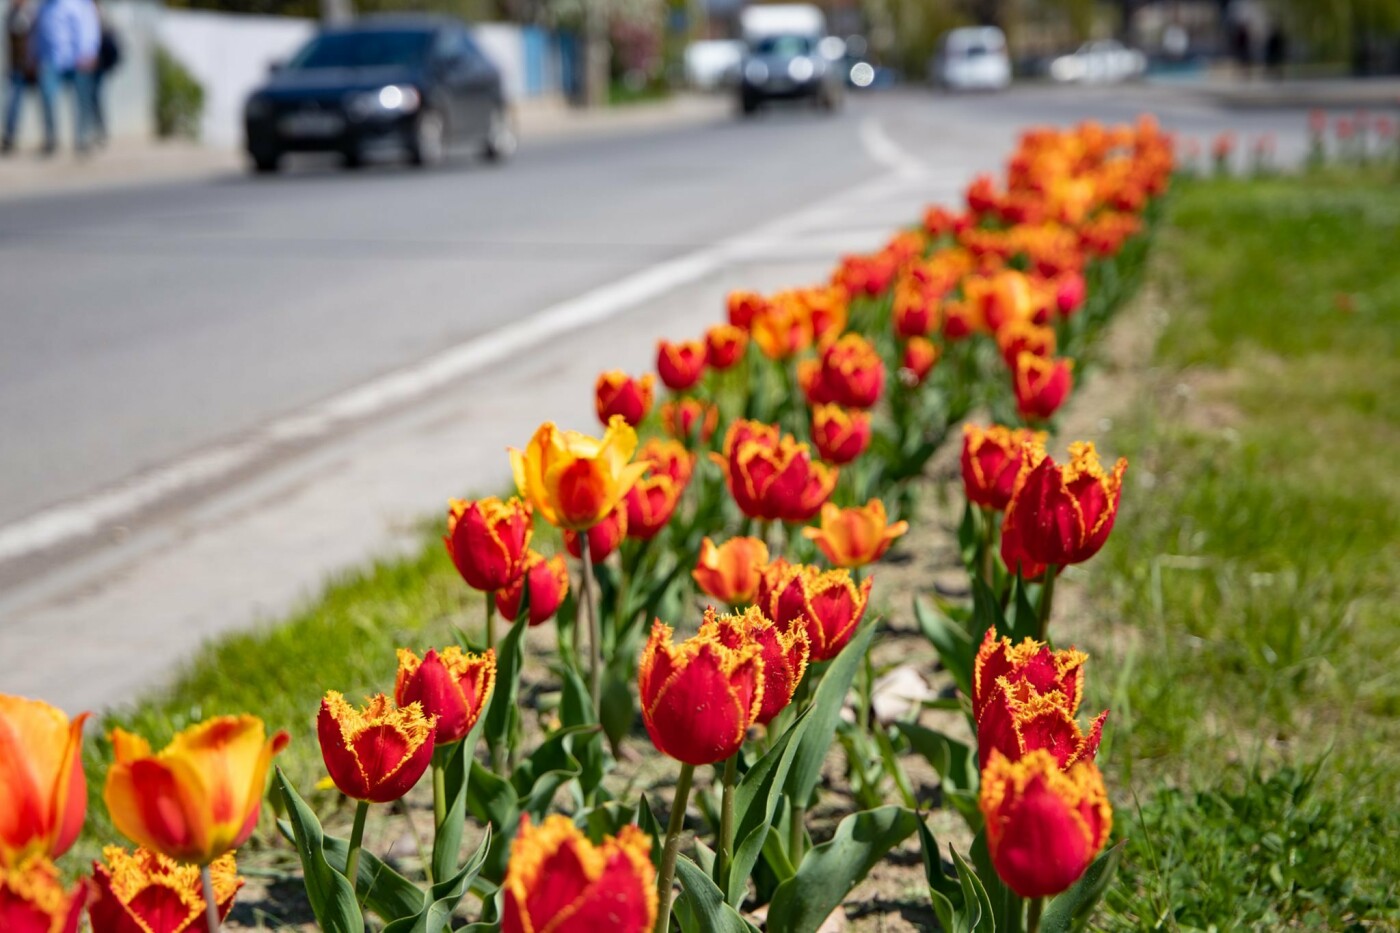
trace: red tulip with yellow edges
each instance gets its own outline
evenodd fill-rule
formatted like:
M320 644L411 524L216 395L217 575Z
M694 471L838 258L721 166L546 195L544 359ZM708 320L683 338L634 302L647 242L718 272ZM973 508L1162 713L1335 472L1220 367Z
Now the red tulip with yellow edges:
M901 375L911 387L922 385L940 358L940 352L938 346L925 337L913 337L905 343L901 361Z
M92 933L203 933L206 929L207 909L198 868L181 863L148 849L127 850L113 845L103 849L104 862L94 862L93 885L95 893L89 909ZM230 853L220 857L209 866L216 907L220 920L225 920L244 881L237 874L234 856Z
M872 434L870 413L859 410L849 410L835 404L815 405L812 410L811 432L814 445L823 460L836 465L844 465L854 461L868 448Z
M665 402L660 409L660 419L662 427L670 436L684 444L708 444L717 429L719 416L718 406L692 398L684 397Z
M618 369L599 374L595 387L595 408L600 421L606 426L614 414L620 417L630 426L636 427L651 410L654 400L654 378L650 373L639 377L633 377Z
M465 582L474 589L489 592L505 587L521 573L523 559L533 533L533 524L529 506L515 497L505 501L493 497L472 501L450 500L447 531L444 541L449 555Z
M1007 324L996 333L996 341L1003 358L1009 367L1014 367L1020 353L1025 352L1044 358L1053 357L1057 344L1055 332L1053 328L1036 324L1029 321L1015 321Z
M822 505L820 526L816 528L803 528L804 536L815 543L831 563L836 567L849 568L861 567L880 559L887 551L894 541L907 532L909 525L905 520L890 524L882 501L874 498L861 507L842 508L830 503Z
M645 466L630 462L638 444L636 433L621 417L613 416L601 440L571 431L559 431L552 422L541 425L524 452L512 448L510 455L515 481L520 492L547 521L561 528L584 530L603 520L640 475L645 471Z
M1004 678L1013 684L1026 683L1041 693L1055 692L1063 696L1068 707L1076 712L1084 694L1084 667L1089 655L1072 648L1053 650L1046 643L1027 638L1016 644L991 628L985 635L975 658L972 677L974 718L979 718L998 692L998 681Z
M112 731L113 762L107 773L104 800L116 828L135 843L179 861L205 866L244 843L256 827L271 759L290 739L284 730L268 739L262 719L249 715L212 717L177 734L163 750L154 754L146 739L118 728Z
M746 331L750 329L754 317L765 309L769 302L761 295L748 291L735 291L728 294L726 301L727 319L730 324Z
M667 475L682 489L688 485L693 474L696 457L680 441L658 438L650 438L639 450L636 458L637 462L647 464L649 475Z
M711 368L721 371L731 368L743 358L748 342L748 332L743 328L729 324L719 324L711 327L706 333L706 361Z
M822 365L820 359L810 358L799 361L796 368L798 385L809 405L814 406L834 403L834 397L822 379Z
M634 825L625 825L616 836L606 836L596 847L568 817L553 813L537 827L524 815L513 841L504 884L501 933L650 933L658 911L655 871L650 858L651 840Z
M850 640L859 626L867 606L872 583L868 577L858 588L845 568L826 571L807 565L792 565L782 572L782 576L767 584L769 591L768 606L759 606L782 628L803 627L808 635L812 661L825 661L834 658Z
M1013 386L1018 411L1026 420L1047 420L1059 409L1068 396L1073 384L1073 360L1065 358L1048 358L1024 351L1016 355L1013 376Z
M624 501L628 515L627 526L627 536L638 540L651 540L668 523L675 511L684 488L668 475L663 473L640 478L626 494Z
M812 344L814 337L810 315L793 300L789 299L770 301L752 318L750 325L750 337L768 359L778 361L789 359Z
M658 342L657 357L657 369L662 382L673 391L681 392L689 389L696 385L704 375L707 355L706 342L697 340L676 342L662 340Z
M435 741L435 718L424 714L422 704L415 702L398 708L383 693L370 698L363 709L355 709L339 692L329 691L323 699L317 721L319 743L328 773L339 790L353 799L378 803L387 803L401 798L414 787L430 763Z
M717 546L709 537L704 537L696 567L692 571L692 578L705 593L731 606L743 605L754 601L764 569L769 563L769 548L761 539L752 537L734 537Z
M65 890L58 870L51 861L41 856L34 856L13 867L0 865L0 929L6 933L77 933L84 905L89 895L89 888L81 881L73 890Z
M848 333L827 347L821 357L820 381L832 401L853 408L869 408L876 404L883 391L885 375L884 362L870 342L858 334Z
M1103 470L1092 442L1076 442L1069 446L1070 461L1062 466L1056 464L1041 444L1029 444L1023 450L1023 459L1003 525L1003 537L1010 533L1023 556L1034 562L1059 566L1083 562L1096 554L1107 540L1118 511L1127 460L1120 457L1110 474Z
M958 341L986 328L975 307L966 301L949 301L943 307L943 335L949 341Z
M57 857L69 849L79 834L86 815L87 787L81 760L82 727L90 714L84 713L70 720L64 712L43 701L0 694L0 866L16 866L31 856Z
M939 304L937 296L931 294L916 282L908 281L899 286L895 292L891 318L892 327L897 338L903 340L915 337L925 337L939 325Z
M417 704L425 715L434 719L434 741L437 746L444 746L464 739L484 712L493 691L496 677L496 657L493 649L480 654L471 654L452 644L440 652L430 648L421 659L410 649L401 649L397 652L398 666L395 688L395 701L401 708Z
M790 571L795 567L802 566L789 563L782 555L775 556L760 571L754 602L770 619L777 620L773 610L773 597L788 580Z
M1104 846L1112 827L1112 812L1099 770L1092 762L1079 762L1062 772L1050 751L1037 750L1014 762L996 752L982 773L979 806L985 821L986 842L991 861L1001 880L1022 898L1050 897L1068 889L1081 877Z
M849 316L849 295L843 287L834 286L806 288L793 293L801 305L809 325L813 340L819 347L823 347L835 340L845 331Z
M1097 753L1107 710L1093 720L1086 734L1075 719L1076 711L1059 691L1041 692L1024 680L1016 681L1003 677L997 679L996 686L976 724L979 766L986 767L992 754L999 753L1014 761L1035 750L1046 750L1052 754L1061 768L1067 768L1079 761L1092 761Z
M673 759L692 765L712 764L729 758L740 748L749 729L763 708L764 668L761 646L752 643L732 650L712 634L700 634L673 646L671 627L657 620L641 655L639 667L639 694L644 724L656 748Z
M745 514L759 519L805 522L815 515L834 489L838 475L836 468L812 460L808 446L787 435L781 435L776 444L770 445L758 439L746 440L737 446L729 463L729 488L736 502Z
M960 462L965 495L970 502L982 507L1002 511L1009 504L1022 461L1022 450L1027 443L1043 444L1046 438L1045 432L995 425L984 427L969 423L964 426L964 438Z
M580 559L582 555L580 536L587 535L590 561L595 565L601 563L618 548L627 535L627 523L628 511L624 501L599 523L583 533L564 529L563 537L568 554Z
M1042 581L1048 569L1046 564L1033 560L1025 550L1022 539L1021 529L1015 524L1008 524L1003 520L1000 542L1000 557L1009 574L1020 576L1025 581ZM1062 568L1057 568L1056 576Z
M538 626L553 616L563 602L569 590L569 580L566 561L563 555L556 554L547 559L534 550L527 555L525 572L510 586L495 593L497 610L508 620L515 621L520 614L520 604L524 587L529 585L529 625Z
M707 609L700 631L701 636L716 638L731 650L739 650L750 644L759 645L763 661L763 697L761 707L755 721L766 726L790 703L805 673L810 653L810 643L804 628L797 626L784 630L768 619L757 606L750 606L741 613L721 616L712 608Z

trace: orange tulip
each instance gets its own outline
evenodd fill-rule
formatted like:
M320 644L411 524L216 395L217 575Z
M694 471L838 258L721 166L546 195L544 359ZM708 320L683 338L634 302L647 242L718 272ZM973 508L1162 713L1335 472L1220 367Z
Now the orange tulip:
M489 649L481 654L471 654L452 644L440 652L430 648L421 660L410 649L399 649L397 656L399 665L395 685L395 701L401 707L419 706L423 713L432 718L435 744L441 746L462 740L471 730L485 710L493 691L496 677L496 658L494 650Z
M705 593L732 606L742 605L754 601L763 569L769 561L769 550L762 540L752 537L735 537L717 547L709 537L704 537L697 565L692 572L692 577Z
M206 905L199 872L194 866L177 862L147 848L129 852L121 847L109 846L103 849L104 863L93 863L95 896L89 910L93 933L202 933L206 928ZM230 853L220 857L209 866L218 916L225 920L244 880L237 876L234 855Z
M748 344L748 333L743 328L728 324L721 324L711 327L706 333L707 364L717 370L727 370L736 364L743 356Z
M995 751L982 773L979 807L985 819L987 848L996 872L1012 891L1025 898L1048 897L1069 889L1083 874L1106 842L1112 826L1112 812L1099 770L1092 762L1080 762L1063 772L1050 752L1036 749L1017 761L1011 761Z
M938 346L925 337L912 337L905 345L901 361L901 375L909 386L920 386L927 378L939 359L940 353Z
M725 760L737 752L763 707L764 665L761 646L753 643L731 650L712 633L702 633L673 646L672 628L657 620L642 653L639 666L639 694L644 724L656 748L674 759L692 765L710 764Z
M111 733L114 760L108 772L103 797L116 828L134 842L178 861L204 866L243 844L256 826L272 756L284 748L290 736L282 730L267 739L262 719L249 715L212 717L177 734L162 751L153 754L150 744L141 737L117 728Z
M41 701L0 694L0 866L16 866L33 854L56 858L72 846L84 822L87 800L86 782L81 762L82 727L90 714L82 714L70 720L61 710Z
M1030 352L1021 351L1015 358L1013 385L1018 410L1023 418L1043 420L1050 418L1066 400L1072 387L1073 360L1065 358L1045 358Z
M630 463L638 443L636 433L620 416L613 416L601 440L571 431L559 431L552 422L541 425L524 452L512 448L510 455L516 484L520 492L548 522L562 528L584 530L602 521L645 469L645 465Z
M532 535L533 525L529 506L514 497L506 501L491 497L474 501L450 500L447 534L443 539L449 555L465 582L474 589L489 592L503 588L518 576Z
M766 357L773 361L786 360L812 344L814 337L810 316L790 298L768 302L752 318L750 332L752 339Z
M512 845L503 891L502 933L649 933L658 913L655 871L650 859L650 839L634 825L624 826L616 837L605 835L601 844L594 846L570 818L553 813L537 827L524 815Z
M895 540L907 532L909 526L905 520L890 524L882 500L872 499L863 507L841 508L831 503L822 505L820 528L803 528L804 537L815 542L834 566L846 568L860 567L880 559Z
M631 426L635 427L644 419L651 409L654 399L654 378L650 373L635 379L622 371L614 370L599 374L595 386L595 408L601 422L606 426L613 415L618 415Z
M338 691L329 691L323 699L318 717L318 737L327 771L340 791L353 799L381 803L400 799L412 789L429 765L434 747L435 717L425 715L420 703L395 708L383 693L371 698L362 710L355 710Z
M52 862L42 856L36 856L15 867L0 866L0 929L6 933L77 933L84 905L89 895L89 888L81 883L71 891L64 890L59 872Z
M810 645L805 629L796 626L784 631L767 618L757 606L750 606L740 614L718 615L713 608L707 609L700 632L704 637L713 637L730 649L739 650L750 644L758 644L763 661L763 686L761 707L755 721L766 726L790 703L805 672L810 654Z
M700 381L704 374L707 355L706 342L698 340L677 342L662 340L658 342L657 369L663 383L673 391L681 392L690 389Z
M858 588L846 569L838 569L824 572L813 566L797 565L783 568L775 578L765 574L764 586L768 592L767 604L759 607L784 630L797 626L805 629L811 648L811 661L823 661L833 659L855 634L867 606L872 583L868 577Z
M528 585L530 590L528 615L530 626L538 626L555 614L568 592L569 582L566 562L563 555L557 554L547 559L533 550L527 555L525 572L509 586L495 594L497 610L508 620L515 621L519 615L523 588Z

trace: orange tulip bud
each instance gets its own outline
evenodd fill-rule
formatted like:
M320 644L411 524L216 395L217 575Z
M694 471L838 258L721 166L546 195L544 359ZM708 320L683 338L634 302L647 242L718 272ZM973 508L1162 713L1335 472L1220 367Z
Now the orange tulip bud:
M657 369L663 383L673 391L681 392L690 389L700 381L704 374L707 355L706 342L697 340L673 343L662 339L658 342Z
M650 839L634 825L624 826L616 837L606 835L596 847L568 817L553 813L537 827L524 815L512 845L503 891L502 933L649 933L658 912L655 873L650 857Z
M662 404L660 418L663 429L672 437L685 444L708 444L718 426L719 410L717 406L692 398L679 398Z
M825 661L834 658L853 636L862 619L868 602L872 581L867 578L858 588L846 569L838 569L824 572L813 566L797 565L786 568L781 577L769 583L769 605L760 607L782 628L803 627L811 644L811 661Z
M1067 398L1072 387L1073 360L1062 358L1043 358L1033 353L1022 351L1015 358L1013 386L1018 410L1025 419L1049 419L1059 408Z
M1023 447L1029 442L1044 444L1046 433L994 425L985 428L968 423L964 428L964 440L960 462L964 489L968 500L977 505L1001 511L1008 506L1021 464Z
M624 501L599 523L585 532L565 530L563 536L566 548L569 554L576 558L581 558L580 535L587 535L590 560L595 565L602 562L618 548L627 535L627 511Z
M940 357L940 349L930 340L923 337L915 337L908 340L904 348L901 363L901 375L907 385L914 386L920 385L925 381Z
M513 621L519 616L522 591L525 585L530 586L529 609L529 625L538 626L555 614L568 592L569 582L566 562L563 555L556 554L547 560L533 550L527 555L525 572L510 585L495 594L497 610L507 619Z
M834 566L846 568L860 567L880 559L895 540L907 532L909 525L905 520L890 524L882 500L872 499L863 507L841 508L831 503L822 505L820 528L803 528L804 537L815 542Z
M604 519L646 467L630 462L637 445L636 433L622 418L614 416L610 421L603 437L598 440L572 431L560 431L551 422L541 425L524 452L512 448L510 455L516 484L520 492L546 520L558 527L579 530L589 528Z
M786 360L812 344L814 337L810 315L790 296L767 303L751 320L750 335L763 354L771 360Z
M1070 462L1059 467L1040 444L1027 444L1003 525L1003 539L1011 536L1015 553L1034 562L1059 566L1082 562L1094 556L1105 543L1116 519L1127 461L1120 457L1111 473L1104 473L1093 444L1079 441L1069 446Z
M0 694L0 866L17 866L31 856L58 857L72 845L80 831L86 814L87 787L81 760L82 727L90 714L84 713L70 720L61 710L41 701Z
M93 862L95 898L89 909L92 933L202 933L206 928L206 904L199 871L196 867L175 861L149 849L137 849L133 853L113 845L103 849L104 863ZM244 880L237 876L234 855L230 853L216 859L209 867L218 917L225 920Z
M878 400L884 388L885 369L883 361L871 343L859 334L849 333L825 348L821 358L820 383L833 402L852 408L871 408Z
M642 653L639 668L639 692L644 724L657 749L676 760L693 765L710 764L730 758L741 746L749 729L762 709L764 678L763 650L755 643L736 649L729 648L712 635L699 635L673 646L671 628L657 620Z
M435 745L444 746L464 739L483 713L492 694L496 677L496 658L494 650L489 649L481 654L471 654L452 644L440 653L430 648L421 660L410 649L399 649L397 655L399 664L395 687L395 702L405 708L416 704L433 722Z
M430 763L434 745L435 717L424 715L422 705L416 702L396 708L384 694L370 698L364 709L356 711L339 692L329 691L323 699L317 721L319 741L327 771L341 792L354 799L384 804L399 799L411 790Z
M284 730L267 739L262 719L249 715L212 717L177 734L163 750L155 754L144 738L116 728L111 735L114 759L107 776L103 797L116 828L137 844L179 861L204 866L243 844L256 826L272 756L283 749L290 738Z
M998 875L1017 895L1028 898L1052 896L1068 889L1083 875L1108 838L1112 823L1112 812L1099 770L1092 762L1079 762L1062 772L1050 751L1037 750L1014 762L995 752L982 774L979 807L985 819L987 848Z
M762 704L755 721L765 726L789 704L805 672L810 653L810 645L805 629L796 626L784 631L767 618L757 606L750 606L742 614L718 615L713 608L707 609L700 632L705 637L713 637L732 650L740 650L750 644L758 644L763 662Z
M741 327L725 324L712 326L706 333L707 364L715 370L727 370L736 364L743 356L748 344L748 332Z
M815 405L812 410L811 432L814 444L823 460L833 464L842 465L852 462L866 450L871 440L871 418L868 412L857 410L849 410L835 404Z
M8 933L77 933L84 905L89 895L89 888L81 883L71 891L65 891L57 868L44 856L36 856L15 867L0 865L0 929Z
M654 400L654 378L650 373L635 379L622 371L614 370L599 374L595 387L595 408L601 422L606 426L613 415L620 416L629 426L636 427L650 411Z
M704 537L701 551L692 575L698 586L707 594L732 606L742 605L754 601L763 569L768 564L769 552L766 544L758 538L748 537L732 538L717 547L709 537Z
M505 501L493 497L474 501L450 500L447 533L444 540L449 556L467 584L475 589L490 592L506 586L520 574L524 556L532 535L532 520L529 506L514 497Z

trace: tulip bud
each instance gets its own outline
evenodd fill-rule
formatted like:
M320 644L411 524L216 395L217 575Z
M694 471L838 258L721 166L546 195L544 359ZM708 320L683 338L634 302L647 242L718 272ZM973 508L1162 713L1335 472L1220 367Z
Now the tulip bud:
M1056 305L1059 312L1062 316L1068 318L1083 305L1086 295L1086 284L1083 274L1076 270L1071 270L1060 276L1056 286Z
M562 555L556 554L547 560L532 549L527 556L524 573L508 587L496 592L496 605L499 612L508 620L515 621L519 615L521 598L524 586L529 585L529 625L538 626L555 614L568 592L569 582L566 561Z
M595 847L567 816L552 814L536 827L523 815L511 849L503 890L501 933L596 933L650 933L658 911L655 872L651 862L649 838L634 825L624 826L617 836L607 836Z
M26 860L23 865L12 867L0 865L0 929L8 933L77 933L89 889L82 882L71 891L64 891L59 870L44 856L36 856Z
M675 343L661 339L658 343L657 369L662 382L673 391L682 392L688 390L698 383L704 374L707 351L704 341L686 341Z
M650 373L635 379L621 371L614 370L599 374L595 388L595 408L600 421L606 426L614 415L621 417L629 426L636 427L650 411L654 400L654 378Z
M434 745L435 718L426 715L417 701L396 709L382 693L370 699L364 709L356 710L337 691L329 691L323 699L318 717L318 736L326 769L339 790L355 800L384 803L399 799L411 790L430 763Z
M804 537L815 542L833 566L847 568L864 566L881 558L895 540L907 532L909 525L905 520L890 524L882 500L872 499L863 507L841 508L831 503L822 505L820 528L803 528Z
M1073 361L1065 358L1043 358L1029 352L1020 352L1015 359L1013 386L1018 410L1023 418L1044 420L1050 418L1066 400L1071 389Z
M78 837L86 815L87 787L81 756L82 729L90 714L85 713L71 719L62 711L42 701L0 694L0 866L16 867L33 855L41 855L52 860L67 851Z
M852 462L866 450L871 439L871 420L869 412L845 409L837 404L816 405L812 409L811 434L815 445L822 459L829 463L843 465Z
M805 629L796 625L784 631L767 619L757 606L750 606L742 614L718 615L713 608L707 608L700 631L702 636L714 638L732 650L741 650L749 644L758 645L763 662L762 705L754 721L765 726L789 705L805 672L810 653L810 645Z
M599 523L585 532L566 530L562 534L568 553L576 558L581 558L580 535L587 535L590 561L595 565L601 563L618 548L627 535L627 522L628 514L625 503L621 503Z
M133 853L114 845L103 848L104 863L93 862L94 899L89 909L92 933L203 933L207 928L207 910L199 870L194 866L180 863L148 849L137 849ZM217 859L209 866L216 908L220 920L225 920L244 880L237 876L234 855L230 853Z
M506 586L519 575L532 533L533 527L529 506L514 497L505 501L492 497L474 501L450 500L447 533L444 540L449 556L467 584L475 589L490 592Z
M902 360L901 375L907 375L906 383L913 387L923 384L939 359L940 353L938 346L926 338L914 336L905 345Z
M733 325L722 324L711 327L706 334L707 365L716 370L726 370L732 367L742 358L747 347L748 339L747 330Z
M697 565L692 572L692 577L705 593L731 606L737 606L752 602L755 597L763 570L769 559L768 547L761 539L750 537L735 537L717 547L709 537L704 537Z
M751 643L739 649L730 649L711 634L700 634L673 646L671 628L657 620L642 653L639 666L639 696L644 724L657 750L679 761L693 765L712 764L729 758L741 747L748 731L763 707L764 663L760 646Z
M434 717L434 741L437 746L444 746L465 738L484 711L493 691L496 675L495 651L490 649L479 655L467 653L453 644L440 653L430 648L421 660L409 649L400 649L397 653L399 666L395 686L395 700L401 708L417 704L425 715Z

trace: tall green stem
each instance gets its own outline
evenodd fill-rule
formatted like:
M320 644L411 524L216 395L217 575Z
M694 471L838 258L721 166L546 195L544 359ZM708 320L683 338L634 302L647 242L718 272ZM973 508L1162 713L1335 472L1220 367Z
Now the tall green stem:
M679 854L680 840L693 777L694 765L682 764L675 789L659 875L657 881L658 911L653 933L668 933L669 927L676 862Z
M1037 640L1044 643L1052 610L1055 584L1058 569L1055 564L1046 565L1045 574L1045 582L1042 587L1037 623Z
M487 649L493 649L495 645L495 591L487 591L485 595L485 624L484 635ZM528 581L522 581L522 586L528 585Z
M442 753L442 747L434 750L431 763L433 787L434 827L435 836L441 829L446 819L446 785L445 776L446 760ZM432 860L424 867L430 883L434 882Z
M206 906L206 920L209 933L219 933L220 927L220 920L209 866L200 866L200 874L204 899Z
M794 867L798 866L802 859L805 842L805 821L806 807L793 802L790 806L790 817L788 857Z
M578 534L582 564L583 591L582 595L589 631L589 676L590 692L593 700L595 716L601 723L601 649L597 613L593 597L593 569L590 553L588 532L584 530Z
M370 802L363 800L359 800L356 807L349 844L346 867L346 875L352 886L352 890L357 888L358 867L362 845L363 835Z
M734 826L734 793L737 776L737 760L740 753L736 752L725 763L723 768L721 813L715 872L717 882L727 894L727 877L733 856Z
M980 511L982 522L982 544L980 574L983 581L989 589L995 592L994 584L995 574L996 546L996 511L992 509L983 507Z
M1027 933L1039 933L1044 905L1046 899L1039 897L1028 900L1026 929Z

